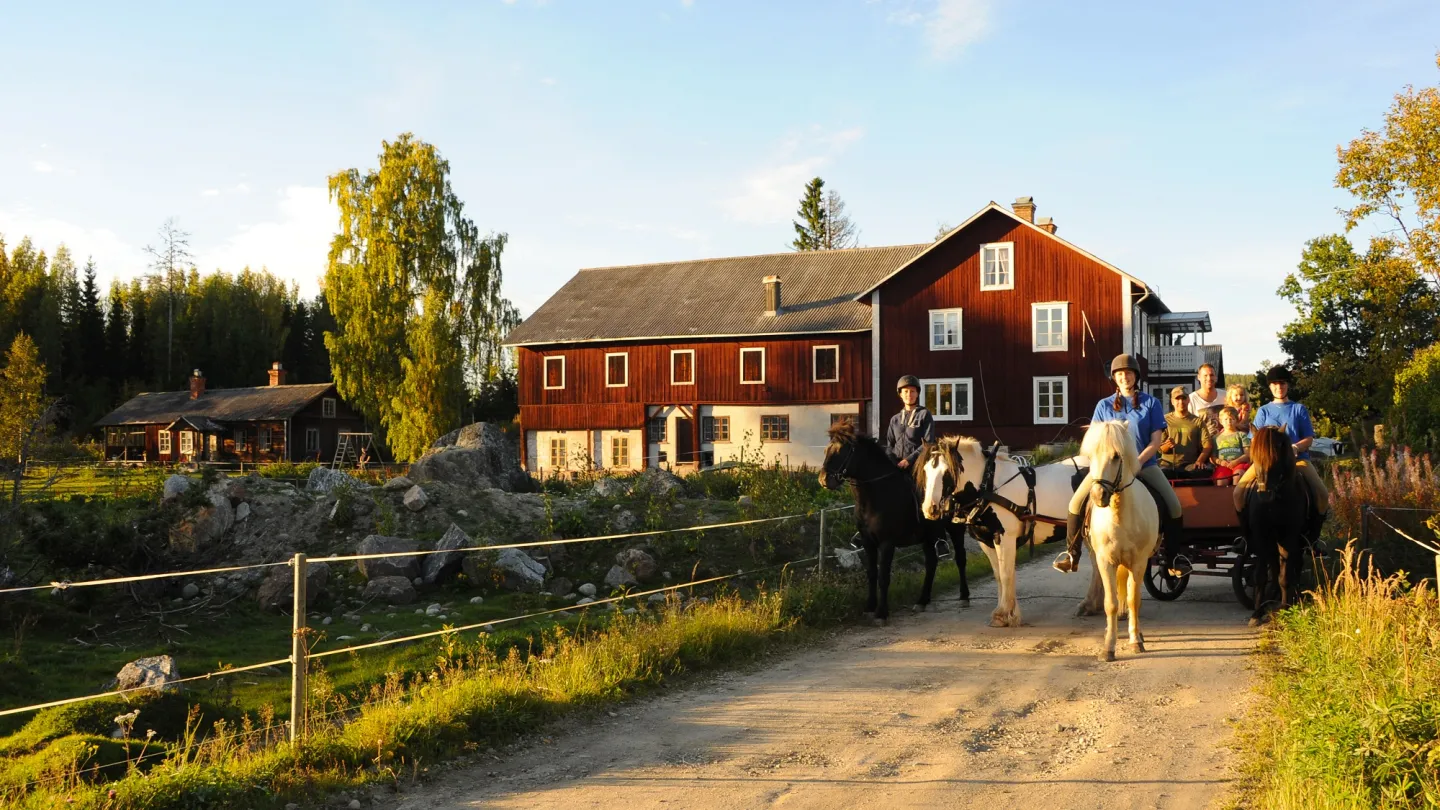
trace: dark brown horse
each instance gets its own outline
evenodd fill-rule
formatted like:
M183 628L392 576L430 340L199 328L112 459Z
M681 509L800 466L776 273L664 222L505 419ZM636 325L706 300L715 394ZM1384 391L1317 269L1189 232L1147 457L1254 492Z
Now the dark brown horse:
M1253 487L1247 497L1241 516L1247 544L1256 568L1255 605L1249 624L1256 627L1267 619L1267 596L1273 591L1279 594L1278 608L1284 609L1293 601L1301 572L1305 542L1303 534L1309 509L1306 491L1297 471L1295 454L1287 434L1275 427L1262 427L1255 432L1250 451L1256 474Z

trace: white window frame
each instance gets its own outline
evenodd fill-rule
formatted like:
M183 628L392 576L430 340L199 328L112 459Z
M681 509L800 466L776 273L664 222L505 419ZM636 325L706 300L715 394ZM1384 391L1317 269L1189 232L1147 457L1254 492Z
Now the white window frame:
M233 435L233 439L236 453L244 452L247 444L246 439L246 431L242 427L234 430Z
M257 438L256 445L258 451L265 452L272 450L272 432L270 428L266 426L259 426L257 429Z
M628 387L628 352L605 353L605 383L607 388L611 388ZM619 383L612 383L610 380L610 359L613 357L620 357L624 358L624 381Z
M926 396L926 391L929 386L935 386L964 384L966 393L966 415L948 414L940 414L938 406L940 399L938 387L935 402L937 407L931 410L932 418L936 421L974 421L974 389L973 378L933 378L920 380L920 403L928 408ZM952 401L954 401L954 394L952 389Z
M320 445L320 433L319 428L313 427L307 427L305 430L305 452L319 452L321 448Z
M996 243L987 243L980 245L979 254L980 291L999 290L1010 290L1014 288L1015 270L1014 242L998 242ZM987 285L985 281L986 257L987 252L993 250L1004 251L1008 258L1008 275L1006 281Z
M963 331L964 323L963 308L929 309L929 342L931 351L963 350ZM955 314L957 323L955 334L956 341L954 345L937 345L934 327L937 316L948 318L950 314Z
M162 454L172 454L172 435L170 430L163 430L158 433L158 452Z
M1059 301L1032 303L1032 351L1037 352L1059 352L1068 351L1068 302ZM1057 309L1060 314L1061 327L1060 332L1060 344L1056 346L1039 346L1038 315L1041 310L1049 311L1052 317Z
M330 397L326 397L322 399L322 418L336 418L337 402L336 398Z
M740 384L745 385L761 385L765 384L767 368L766 348L762 347L749 347L740 349L739 362L739 372ZM758 352L760 355L760 380L747 380L744 378L745 364L745 355L750 352Z
M194 444L194 435L192 431L182 430L180 433L180 453L184 455L188 454L192 455L195 453Z
M550 439L550 469L567 469L569 464L568 451L568 442L567 438L553 435Z
M566 381L566 359L564 355L553 355L543 357L542 370L542 386L544 390L564 390ZM548 368L551 361L558 361L560 365L560 383L557 387L549 385L549 379Z
M629 442L628 436L611 436L611 467L628 469L630 467ZM623 449L623 454L616 451Z
M671 350L670 355L670 381L671 385L694 385L696 380L697 373L696 364L696 352L693 350ZM676 356L682 354L687 354L691 357L689 366L691 378L687 381L677 381L675 378L675 360Z
M840 346L837 344L819 345L812 347L812 382L817 383L838 383L840 376ZM821 350L833 350L835 355L834 372L835 377L828 379L821 379L818 375L818 355Z
M1069 424L1069 392L1068 376L1060 376L1037 376L1032 378L1032 414L1035 424ZM1042 383L1054 384L1059 383L1063 386L1061 400L1061 412L1060 416L1055 416L1053 408L1050 416L1041 418L1040 413L1040 387ZM1053 402L1053 387L1050 396Z

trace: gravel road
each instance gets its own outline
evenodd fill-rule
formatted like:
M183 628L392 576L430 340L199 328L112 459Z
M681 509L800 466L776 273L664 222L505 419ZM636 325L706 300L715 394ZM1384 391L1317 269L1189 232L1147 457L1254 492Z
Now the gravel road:
M555 807L630 810L641 808L886 808L1025 808L1208 808L1229 790L1232 727L1250 698L1250 656L1257 640L1225 579L1196 577L1180 601L1141 603L1148 652L1137 655L1119 649L1112 665L1095 660L1104 619L1073 617L1090 572L1060 575L1043 560L1023 566L1016 576L1026 624L1017 630L988 628L994 583L974 587L973 607L962 611L951 591L925 614L897 616L887 628L847 629L825 644L785 656L756 671L720 676L614 712L444 776L392 799L404 810Z

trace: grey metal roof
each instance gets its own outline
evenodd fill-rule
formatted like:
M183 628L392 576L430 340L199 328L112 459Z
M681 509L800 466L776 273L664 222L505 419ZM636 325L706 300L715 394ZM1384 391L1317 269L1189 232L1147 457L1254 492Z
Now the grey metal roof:
M179 417L165 428L171 430L188 428L201 433L219 433L224 432L224 428L207 417L208 416L191 414Z
M1172 333L1207 332L1213 331L1209 311L1192 311L1188 312L1167 312L1156 316L1151 320L1157 331L1168 334Z
M587 269L581 270L505 339L506 346L624 339L772 335L868 330L871 326L869 307L854 298L931 245L927 244L802 252ZM775 316L765 316L764 277L773 275L781 278L781 312Z
M170 424L179 419L190 417L202 417L215 422L238 422L288 418L334 387L333 383L306 384L207 390L196 399L192 399L188 390L139 394L97 422L98 427L132 424Z

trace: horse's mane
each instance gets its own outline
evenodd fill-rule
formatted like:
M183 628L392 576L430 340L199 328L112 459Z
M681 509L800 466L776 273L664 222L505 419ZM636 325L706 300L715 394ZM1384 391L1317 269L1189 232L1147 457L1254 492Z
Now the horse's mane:
M854 443L858 435L855 425L850 419L844 419L830 426L828 431L828 435L832 443L841 444L849 444Z
M930 458L935 455L944 455L948 467L958 476L963 462L959 454L958 444L965 439L956 437L942 436L934 443L928 443L922 446L921 452L912 468L911 472L918 489L924 489L926 479L924 470Z
M1091 423L1085 434L1081 448L1081 455L1087 456L1093 464L1114 455L1120 456L1125 475L1133 476L1139 473L1138 454L1127 423L1120 421L1102 421Z
M1293 474L1296 462L1294 451L1287 434L1274 427L1262 427L1256 431L1251 443L1250 454L1259 480L1266 482L1266 488L1273 489L1280 485Z

